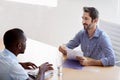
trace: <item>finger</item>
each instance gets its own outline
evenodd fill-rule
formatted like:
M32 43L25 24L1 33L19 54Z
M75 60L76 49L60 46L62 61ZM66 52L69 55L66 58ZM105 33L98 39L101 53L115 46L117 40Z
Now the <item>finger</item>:
M44 62L46 63L42 63L45 65L50 64L48 62Z
M44 67L46 70L44 71L53 70L52 64L49 64L48 62L44 64L46 65ZM45 68L45 67L46 67L47 68Z
M31 67L34 69L39 68L33 65Z
M65 56L67 53L64 46L63 45L59 47L59 51L63 53Z
M32 64L32 66L34 69L39 68L34 64Z
M80 63L83 63L85 61L83 60L79 60Z
M79 56L76 56L76 59L79 60Z
M29 62L28 66L30 66L34 69L38 68L37 67L34 63Z
M39 66L39 67L42 66L40 67L47 65L49 63L47 62L44 63Z
M48 67L47 72L49 70L53 70L53 67Z
M48 64L48 66L53 66L53 64Z
M27 69L33 69L29 66L27 67L25 68Z
M52 64L49 64L48 67L49 70L53 70Z
M80 61L80 64L83 65L84 61Z
M80 56L79 57L80 59L84 59L84 57Z
M33 63L31 63L31 65L33 68L37 68L37 66Z
M84 60L84 58L80 56L76 56L76 59L79 60Z

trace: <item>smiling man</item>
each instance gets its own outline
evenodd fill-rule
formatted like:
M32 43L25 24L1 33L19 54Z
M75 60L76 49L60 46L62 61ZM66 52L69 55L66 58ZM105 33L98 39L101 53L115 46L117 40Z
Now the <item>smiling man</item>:
M84 65L85 66L113 66L115 63L115 55L113 50L112 45L109 38L107 34L98 28L97 24L99 17L99 13L97 9L93 7L84 7L83 9L84 13L83 11L82 21L83 27L84 29L79 31L72 40L71 40L65 45L63 45L59 46L59 51L60 51L65 55L67 55L67 52L65 47L72 49L77 48L75 47L81 46L81 50L82 50L84 56L83 57L81 56L76 56L76 59L79 60L80 64Z

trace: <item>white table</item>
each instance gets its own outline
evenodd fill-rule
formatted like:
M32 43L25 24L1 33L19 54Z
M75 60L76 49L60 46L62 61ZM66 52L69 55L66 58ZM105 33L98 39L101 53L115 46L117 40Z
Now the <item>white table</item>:
M79 70L67 68L63 68L63 75L59 77L56 73L52 76L48 79L45 80L120 80L120 67L115 66L113 67L107 67L91 66L86 66L84 67L83 68ZM26 54L20 55L18 57L19 61L29 61L33 62L38 66L44 62L46 62L46 61L53 64L54 69L55 73L57 70L57 64L60 58L58 57L61 56L57 48L43 43L29 39L27 41L27 47L25 53ZM2 42L0 48L2 48Z

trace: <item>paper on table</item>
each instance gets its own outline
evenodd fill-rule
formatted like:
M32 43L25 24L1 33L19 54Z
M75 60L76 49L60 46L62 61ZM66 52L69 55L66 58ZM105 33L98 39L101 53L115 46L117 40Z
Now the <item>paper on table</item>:
M65 50L66 48L67 54L67 59L76 60L76 56L83 56L83 55L80 50L76 50L70 49L66 47Z
M82 69L83 66L78 62L80 61L74 60L66 59L63 64L63 67L71 68L76 69Z

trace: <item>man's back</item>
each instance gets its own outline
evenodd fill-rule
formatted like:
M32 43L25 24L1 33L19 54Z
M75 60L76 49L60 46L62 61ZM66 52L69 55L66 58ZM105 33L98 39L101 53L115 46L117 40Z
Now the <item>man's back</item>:
M0 53L0 80L18 80L23 79L21 80L26 80L28 77L27 73L26 73L20 64L19 64L17 59L16 56L6 49L5 49L1 52Z

